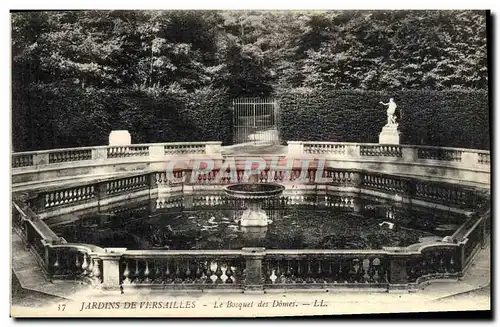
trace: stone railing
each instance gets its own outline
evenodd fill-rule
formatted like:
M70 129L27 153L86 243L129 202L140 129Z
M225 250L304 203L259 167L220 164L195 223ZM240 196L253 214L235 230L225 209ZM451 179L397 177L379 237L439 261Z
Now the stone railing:
M303 152L307 154L320 154L337 155L342 156L346 155L346 147L349 143L342 143L318 142L313 143L305 143L303 146Z
M232 289L238 291L263 291L271 289L309 289L350 288L413 289L421 282L432 279L456 279L464 273L480 247L484 246L488 233L489 211L477 219L464 223L463 237L453 243L439 242L401 248L386 248L379 250L278 250L259 248L245 248L238 250L130 250L123 248L102 248L87 244L68 243L53 232L26 203L26 199L21 197L13 200L13 227L36 258L49 280L71 279L110 289L139 287L169 289Z
M143 173L121 178L112 178L91 182L75 183L74 185L67 187L46 188L38 192L29 199L30 207L43 217L46 217L46 213L50 213L50 215L68 213L77 210L94 207L97 207L124 200L130 196L130 194L140 195L141 192L148 195L154 186L154 173L146 174Z
M460 258L462 265L462 270L466 270L469 266L474 256L480 249L485 247L487 238L490 232L489 230L489 226L491 218L491 213L489 210L478 219L474 221L471 227L467 230L460 243L461 247Z
M80 210L102 207L123 201L131 198L144 196L149 198L153 194L177 194L181 196L193 195L194 189L201 190L205 188L215 191L230 183L239 183L245 181L244 175L245 171L238 169L235 173L220 176L217 171L202 173L190 170L177 170L170 174L163 172L139 173L125 177L117 177L94 181L77 182L68 187L57 186L40 190L29 199L30 207L43 218L52 217ZM373 172L366 172L354 170L325 168L321 174L322 181L317 180L318 171L308 170L304 172L300 170L266 170L261 172L258 182L275 182L285 185L287 191L302 191L302 195L308 189L315 193L319 189L326 191L344 191L383 197L396 201L407 203L413 202L423 206L434 207L438 205L445 209L464 211L474 210L479 203L483 203L487 197L477 190L450 183L427 181L411 178ZM157 204L164 207L176 204L168 202Z
M35 151L29 152L18 152L12 154L12 168L20 168L25 167L40 168L47 165L68 162L77 162L91 160L97 160L118 158L139 157L143 157L170 155L203 154L216 154L221 152L221 142L213 142L181 142L127 145L123 146L99 146Z
M64 238L58 237L22 200L18 199L13 202L12 214L13 218L12 228L16 231L23 241L27 249L33 254L47 280L77 280L92 284L100 284L102 281L102 262L98 254L104 250L96 246L84 244L68 244Z
M56 181L70 176L95 175L103 175L138 170L144 170L150 163L165 163L176 157L194 158L199 157L221 159L221 142L176 142L172 143L138 144L123 146L102 146L61 149L12 153L12 176L13 184L24 183L42 182L47 180Z
M299 159L324 158L327 160L327 166L331 168L347 168L377 171L389 174L405 175L444 181L460 184L466 183L480 187L488 188L490 184L490 152L483 150L412 145L392 145L357 143L315 142L288 141L288 157Z
M119 272L120 280L124 288L129 287L165 287L176 288L180 287L184 289L230 288L239 289L244 287L247 280L245 272L247 268L245 260L242 254L246 250L220 250L216 251L204 250L170 251L126 251L122 253L119 264Z
M292 141L288 141L288 154L296 156L303 154L333 154L337 156L343 156L352 158L367 157L391 157L396 158L400 157L405 161L410 161L414 162L431 160L445 163L450 162L457 162L474 167L477 165L490 165L490 152L485 150L481 150L461 148L438 147L415 145L392 145L361 143L318 142Z

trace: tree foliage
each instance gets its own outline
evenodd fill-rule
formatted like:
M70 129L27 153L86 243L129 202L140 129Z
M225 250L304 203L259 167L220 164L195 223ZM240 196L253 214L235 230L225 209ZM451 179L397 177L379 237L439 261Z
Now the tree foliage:
M16 151L65 146L103 144L111 128L131 128L133 136L142 141L201 140L208 136L224 140L230 139L230 129L223 129L226 134L208 132L208 126L218 126L227 119L227 97L250 96L267 96L295 88L326 89L353 89L385 91L427 88L433 90L462 89L487 89L486 40L486 13L473 11L281 11L82 11L18 12L12 14L12 66L13 144ZM216 107L215 114L192 103L209 104ZM183 130L187 125L192 127L189 131Z

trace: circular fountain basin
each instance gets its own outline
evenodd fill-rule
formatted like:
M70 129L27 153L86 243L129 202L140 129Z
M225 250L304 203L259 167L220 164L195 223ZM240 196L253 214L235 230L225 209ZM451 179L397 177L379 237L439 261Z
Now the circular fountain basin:
M224 192L229 196L234 198L249 199L247 200L257 199L255 200L269 198L281 195L285 188L283 185L272 183L261 183L257 184L249 183L242 183L240 184L235 184L229 185L224 187Z
M242 183L240 184L234 184L224 187L224 191L229 197L242 199L246 202L247 208L242 214L240 218L240 225L243 227L264 227L269 224L269 220L265 212L261 209L262 200L274 197L281 195L285 188L284 186L272 183Z

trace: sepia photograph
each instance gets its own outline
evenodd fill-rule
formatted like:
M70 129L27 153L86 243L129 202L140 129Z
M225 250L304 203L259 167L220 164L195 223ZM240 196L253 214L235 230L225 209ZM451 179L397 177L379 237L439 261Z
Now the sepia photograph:
M134 317L183 318L370 316L374 314L430 313L454 315L475 312L478 317L491 318L491 175L492 113L490 57L492 13L487 10L113 10L10 10L10 24L10 248L10 318Z

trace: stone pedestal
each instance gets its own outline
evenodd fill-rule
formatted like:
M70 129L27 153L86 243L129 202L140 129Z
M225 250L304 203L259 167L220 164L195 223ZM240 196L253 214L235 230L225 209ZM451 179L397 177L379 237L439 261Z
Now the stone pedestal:
M257 202L253 201L247 201L247 208L242 214L240 222L240 225L245 227L250 226L258 226L263 227L268 225L268 218L264 210L261 209L261 204Z
M102 288L106 290L107 289L119 289L120 285L120 270L119 261L121 257L122 253L126 251L126 248L105 248L105 253L100 253L99 257L102 259L103 269L103 277Z
M246 271L245 286L244 293L256 293L261 294L263 293L262 270L262 261L265 255L265 248L243 248L242 251L245 258L246 264L245 273Z
M379 135L379 144L400 144L400 133L398 130L398 124L393 124L395 125L385 125Z
M118 146L131 145L131 137L130 133L126 130L113 130L109 135L109 145L112 146Z
M259 240L263 240L266 238L267 230L267 226L245 226L247 227L242 226L240 231L244 232L243 237L251 241Z

